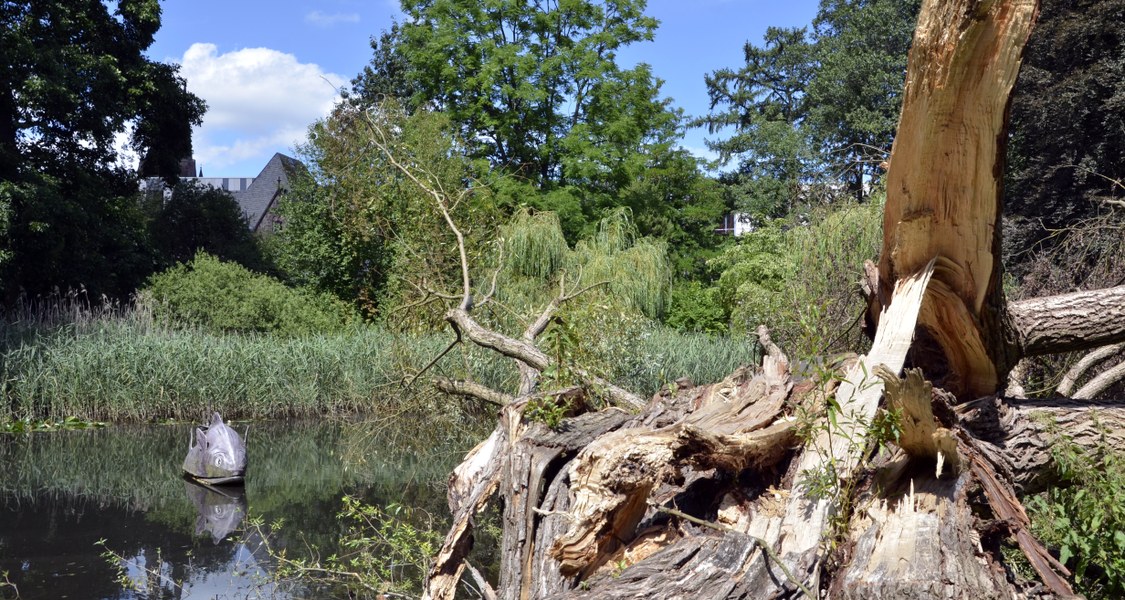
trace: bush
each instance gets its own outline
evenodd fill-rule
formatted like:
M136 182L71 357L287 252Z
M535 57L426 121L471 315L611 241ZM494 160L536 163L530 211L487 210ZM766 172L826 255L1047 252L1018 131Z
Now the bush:
M1062 437L1052 445L1052 455L1064 484L1053 488L1027 502L1033 531L1046 545L1059 550L1059 560L1073 570L1075 589L1090 599L1122 598L1125 593L1125 455L1103 445L1097 452L1085 453L1069 439Z
M189 264L181 264L151 277L142 295L152 306L154 316L170 323L200 328L212 332L254 332L293 335L339 331L352 317L350 310L341 302L328 295L293 289L270 277L253 273L240 265L224 262L201 251Z
M664 321L667 326L680 330L716 334L725 334L728 330L729 314L723 309L718 287L705 287L696 280L674 285L671 290L669 305Z
M856 350L865 343L858 324L866 305L857 290L864 260L876 258L882 236L881 220L882 204L874 198L866 204L847 204L813 216L809 224L774 222L743 237L712 264L723 271L718 284L722 306L731 313L732 329L753 332L760 323L770 327L775 341L794 358L819 356L829 352Z
M249 268L261 271L267 268L257 241L251 232L246 218L234 197L228 191L204 186L192 181L184 180L177 184L169 198L163 202L149 225L149 235L164 267L191 260L198 252L206 252L222 260L235 262Z

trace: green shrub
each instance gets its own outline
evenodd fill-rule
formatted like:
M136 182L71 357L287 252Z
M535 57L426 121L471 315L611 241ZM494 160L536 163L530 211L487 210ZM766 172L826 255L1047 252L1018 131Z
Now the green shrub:
M197 327L210 332L255 332L294 335L338 331L349 321L351 314L346 305L327 294L318 294L290 288L269 276L253 273L238 264L224 262L201 251L189 264L180 264L151 278L142 295L152 303L154 316L173 324Z
M671 290L669 305L664 321L667 326L680 330L717 334L724 334L729 330L729 316L722 306L718 287L705 287L698 281L690 281L674 285Z
M818 356L831 352L855 350L864 344L858 323L866 305L857 291L864 259L876 259L882 236L882 203L874 197L866 204L846 204L812 216L809 223L774 222L740 238L739 243L711 263L722 271L718 285L722 306L730 312L733 330L752 332L762 323L770 327L775 341L794 358Z
M1092 599L1125 598L1125 455L1104 446L1091 455L1064 437L1052 445L1052 456L1065 485L1055 487L1027 502L1033 531L1047 546L1058 549L1060 561L1072 569L1076 590Z

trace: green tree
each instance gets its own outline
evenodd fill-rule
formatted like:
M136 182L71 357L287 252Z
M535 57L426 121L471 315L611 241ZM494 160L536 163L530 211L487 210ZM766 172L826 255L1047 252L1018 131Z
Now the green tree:
M450 122L443 114L420 110L408 115L396 101L390 99L370 109L342 103L330 116L311 127L309 142L300 150L311 177L296 184L279 206L284 223L271 241L275 263L291 282L329 291L373 316L385 305L395 306L410 302L418 291L407 283L426 281L437 289L459 270L455 243L432 198L391 163L389 157L372 144L372 136L387 132L395 159L414 166L432 185L461 194L464 200L453 207L453 216L471 233L468 245L476 258L480 241L490 230L494 214L486 195L477 198L475 189L465 188L472 169L452 134Z
M909 45L920 4L919 0L822 0L811 34L806 28L768 28L763 47L745 44L745 65L738 70L721 69L705 77L711 100L711 112L693 122L722 137L707 142L720 155L720 162L736 161L734 170L722 175L736 206L762 220L784 216L798 205L836 200L842 187L858 200L867 196L865 182L876 174L876 166L890 149L898 117Z
M1125 21L1125 0L1043 0L1038 22L1026 47L1023 64L1012 97L1007 177L1005 188L1005 247L1007 254L1025 263L1026 250L1043 241L1052 232L1097 215L1125 195L1125 93L1125 34L1119 25Z
M403 0L407 20L403 27L404 49L418 79L420 99L441 108L459 128L463 139L472 140L473 156L488 158L492 163L540 183L563 180L559 142L577 126L591 121L589 112L598 99L599 87L622 81L630 75L615 63L616 50L635 41L651 40L658 22L644 15L644 0L580 0L552 5L521 0L505 0L483 3L470 0Z
M921 4L921 0L823 0L813 26L816 71L808 86L808 125L815 148L824 157L829 170L845 183L851 195L860 201L865 196L864 181L878 174L878 165L889 155L898 121L909 50Z
M376 106L388 98L394 98L410 112L414 112L412 103L416 92L415 79L411 71L411 66L402 47L402 27L395 22L389 30L385 30L377 37L373 36L369 39L373 58L351 82L351 89L346 91L347 96L352 103L364 107Z
M737 159L734 171L725 173L722 180L734 196L737 208L760 218L775 218L788 214L800 192L801 185L813 177L808 137L802 126L807 114L806 90L814 73L813 50L805 28L786 29L769 27L765 35L765 46L760 48L748 42L744 45L745 65L738 70L721 69L704 77L711 100L711 113L694 121L695 126L705 126L712 135L730 131L726 139L708 140L707 146L718 153L720 164Z
M0 128L0 201L9 204L10 220L3 250L10 255L2 281L6 295L45 292L56 286L63 288L84 285L93 293L127 294L153 269L153 257L144 244L143 221L137 209L135 180L129 171L117 165L113 137L135 122L133 144L145 157L152 172L165 176L174 155L184 150L190 125L199 123L206 105L186 91L174 67L153 62L144 55L161 23L158 0L124 0L109 5L98 2L22 1L0 3Z
M233 196L224 190L201 186L194 182L183 181L175 186L170 197L161 203L161 207L148 226L149 234L163 267L190 261L201 250L221 260L236 262L247 268L262 271L266 266L257 240L250 231L247 220Z

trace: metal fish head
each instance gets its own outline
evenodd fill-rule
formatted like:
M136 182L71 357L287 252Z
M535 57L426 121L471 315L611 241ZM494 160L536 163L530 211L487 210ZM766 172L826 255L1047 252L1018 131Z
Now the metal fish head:
M195 429L183 467L184 472L201 479L214 479L240 477L244 475L246 468L246 449L243 441L236 431L225 424L217 412L213 416L210 424L206 427Z

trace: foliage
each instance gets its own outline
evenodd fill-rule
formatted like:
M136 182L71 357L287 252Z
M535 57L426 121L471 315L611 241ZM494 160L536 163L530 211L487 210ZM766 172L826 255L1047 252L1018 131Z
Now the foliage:
M160 25L160 8L157 0L128 0L116 3L6 2L0 6L0 48L5 59L0 67L0 205L11 215L0 253L10 256L1 281L9 303L17 293L44 294L52 289L84 286L95 293L125 297L153 268L153 256L146 246L135 198L137 186L132 174L118 165L113 141L133 121L132 141L151 173L175 176L166 171L190 145L190 126L199 124L206 105L187 91L174 66L155 63L143 55Z
M450 134L448 121L442 114L420 110L408 116L396 102L389 100L377 106L364 109L343 103L328 118L311 127L309 143L301 150L312 176L297 183L278 208L284 222L271 243L274 262L290 282L329 292L359 307L367 316L384 315L386 307L401 307L417 300L424 293L410 284L425 285L438 290L459 289L455 282L459 267L455 238L440 213L434 198L391 163L391 158L372 144L372 136L387 134L394 159L413 166L419 175L439 189L461 193L471 168L458 151L459 143ZM468 192L451 209L451 215L469 235L467 245L471 258L478 258L484 235L490 230L495 216L486 196ZM407 328L439 322L441 312L419 306L409 314L399 313L389 321Z
M723 176L737 208L761 220L784 217L798 207L836 200L845 189L853 198L862 199L868 194L864 184L877 174L876 166L889 151L897 121L908 50L920 4L919 0L822 0L811 34L806 28L768 28L763 47L745 44L745 65L738 70L723 68L705 77L712 105L709 114L696 119L693 124L707 126L710 133L728 136L707 142L709 147L719 153L722 165L736 158L736 168Z
M683 283L674 284L671 290L668 310L663 321L666 325L676 329L714 334L723 334L729 330L729 315L725 310L720 300L719 287L706 287L695 280Z
M297 579L347 591L348 597L374 597L419 593L431 560L441 546L442 538L431 518L422 511L396 504L385 507L365 503L352 496L345 496L338 518L343 529L340 539L341 553L328 556L325 560L293 558L285 547L277 547L270 540L286 525L282 522L275 522L266 527L260 518L251 519L250 529L278 566L274 576L280 579Z
M237 263L247 268L262 271L266 266L257 240L249 230L247 219L230 193L224 190L202 186L194 182L183 181L177 184L167 200L162 199L161 206L148 226L148 234L164 268L190 261L201 251L220 260Z
M596 233L579 241L573 249L567 246L560 230L558 218L551 214L520 210L501 231L496 299L520 317L514 320L505 313L484 314L482 319L500 326L516 326L523 320L533 319L563 289L568 294L585 290L569 304L611 303L620 310L658 320L665 309L670 281L667 247L662 241L639 236L628 209L616 209L599 223Z
M215 409L228 418L270 418L363 412L379 418L396 416L396 429L406 440L431 439L436 421L443 424L435 430L451 432L473 427L483 416L478 405L455 403L421 381L404 390L399 382L432 360L449 342L447 334L398 334L372 326L354 326L333 334L281 338L271 335L215 335L193 329L171 329L154 322L150 314L127 307L92 307L78 301L9 314L0 330L0 420L63 420L71 416L94 421L191 419ZM756 362L757 350L749 340L674 331L597 304L567 317L578 323L588 323L575 351L594 356L594 366L601 375L643 395L653 395L662 384L686 376L697 382L717 381L741 364ZM495 389L511 389L519 377L511 361L493 353L462 345L463 354L453 353L435 365L433 373L451 378L470 377Z
M585 0L549 5L512 0L483 4L466 0L406 0L401 4L407 19L402 28L403 44L400 48L413 68L419 89L415 104L433 103L448 114L466 140L474 140L473 156L486 157L493 164L540 183L567 177L561 170L561 144L578 141L578 136L570 137L573 128L597 126L605 122L591 117L591 112L611 110L614 88L640 72L620 70L613 59L618 49L632 43L651 39L657 23L643 14L643 0ZM651 129L641 120L643 134Z
M864 180L877 177L879 163L887 156L897 127L907 63L907 58L922 0L823 0L813 24L813 37L815 44L815 73L807 87L808 123L815 150L826 158L829 171L845 182L851 195L858 199L865 197Z
M858 278L864 260L876 258L881 240L881 203L877 199L863 204L845 205L813 214L810 224L774 222L740 238L738 244L713 262L722 272L718 284L720 298L724 309L730 312L734 330L753 331L760 324L768 324L776 342L793 357L809 357L857 349L864 343L858 324L866 305L858 293Z
M1035 535L1046 544L1059 550L1059 560L1072 569L1077 591L1092 599L1120 598L1125 592L1125 455L1104 445L1094 452L1088 454L1063 436L1052 445L1051 453L1064 482L1072 485L1055 487L1027 502Z
M290 335L321 333L340 330L349 319L349 311L333 298L287 287L269 276L253 273L234 263L225 262L200 251L190 263L179 265L153 276L143 291L145 297L151 301L154 315L159 319L182 326L197 327L214 333L233 332L257 332Z
M55 290L83 289L94 295L126 297L154 270L156 256L145 242L144 229L145 217L137 200L135 185L115 185L100 176L77 170L64 176L35 173L16 181L0 181L0 204L9 203L11 208L11 221L2 244L10 258L3 266L1 285L9 303L18 295L46 295Z
M806 112L805 90L813 74L812 47L805 28L786 29L769 27L765 35L765 45L762 49L747 42L744 47L746 65L739 70L721 69L706 76L705 80L711 100L711 113L692 124L705 125L713 136L733 127L734 131L728 139L707 141L708 147L719 154L721 164L738 157L737 169L724 177L724 182L737 189L737 208L761 218L778 218L790 212L802 182L812 178L807 163L809 154L808 141L800 128Z
M1125 36L1118 24L1125 20L1125 3L1121 0L1044 0L1036 25L1025 49L1022 67L1012 95L1007 177L1005 181L1005 222L1004 235L1006 263L1020 271L1025 252L1039 243L1052 244L1051 233L1096 216L1109 200L1120 200L1125 194L1121 181L1125 180L1125 87L1125 65L1120 58L1125 52Z
M477 177L486 182L493 203L509 215L522 206L558 214L565 238L572 243L592 233L600 220L618 206L630 207L643 234L687 242L677 252L697 270L707 257L695 258L698 245L704 252L719 243L719 236L707 235L725 209L721 197L700 173L695 158L675 147L683 126L681 114L660 93L661 82L644 63L628 70L616 65L616 50L652 38L657 22L644 14L644 0L585 0L552 4L505 0L484 5L466 0L410 0L402 4L408 20L372 40L373 60L353 82L353 99L357 106L374 107L387 95L399 97L409 113L421 108L439 110L448 117L467 156L477 161Z
M388 30L384 30L378 37L373 36L369 39L373 58L351 82L351 89L344 92L349 101L360 107L367 108L376 106L391 98L395 99L411 113L415 107L412 103L416 92L415 75L410 71L411 66L402 50L403 28L395 22Z

